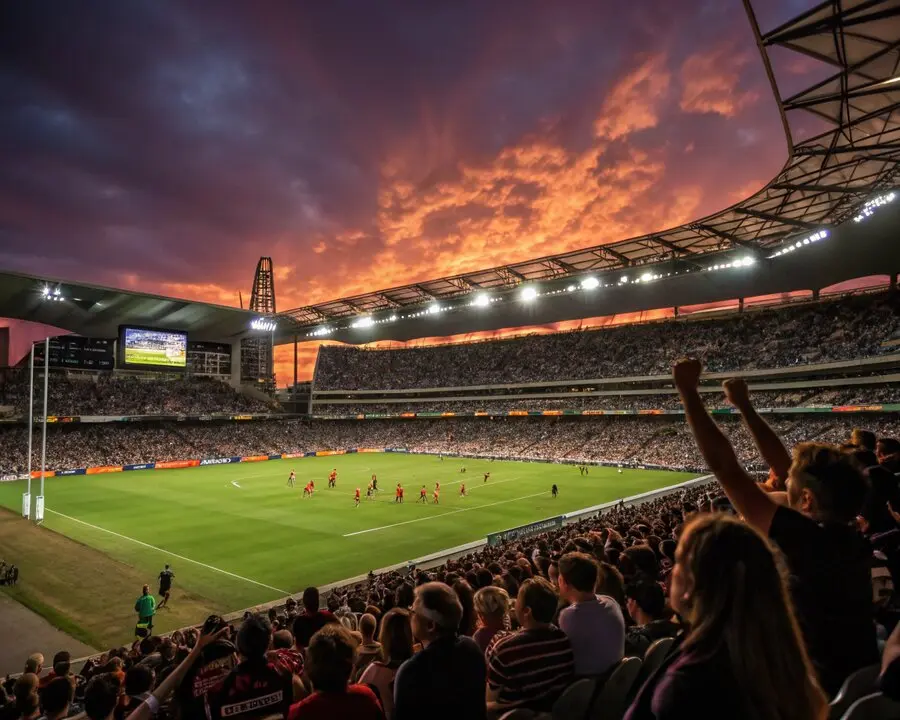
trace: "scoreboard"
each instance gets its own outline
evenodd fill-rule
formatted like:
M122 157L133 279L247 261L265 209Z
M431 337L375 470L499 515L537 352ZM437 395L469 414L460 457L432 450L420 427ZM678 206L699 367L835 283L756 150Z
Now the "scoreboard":
M73 335L49 338L49 363L51 367L76 369L97 370L114 370L114 357L115 340L103 338L89 338ZM44 360L44 342L35 343L35 366L43 365Z

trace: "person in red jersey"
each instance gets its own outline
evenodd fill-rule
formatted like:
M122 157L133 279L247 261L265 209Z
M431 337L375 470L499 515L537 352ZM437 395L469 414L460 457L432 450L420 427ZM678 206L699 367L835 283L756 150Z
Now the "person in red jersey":
M484 482L486 483L488 480L490 476L490 472L486 472L485 474L484 472Z
M336 482L337 472L335 467L329 475L328 482L328 488L332 488L336 487Z
M460 487L460 493L459 493L461 497L466 496L467 494L465 483L462 483Z
M310 480L304 488L303 493L303 497L311 497L314 487L313 482Z
M433 504L439 504L439 490L435 489L433 493Z
M314 691L310 696L291 706L287 716L288 720L332 720L340 718L352 718L356 720L383 720L385 716L381 705L372 689L366 685L350 684L356 653L356 641L347 629L338 624L326 626L314 635L308 648L306 672Z
M288 482L288 486L293 488L295 484L295 471L292 469L289 475Z
M440 492L440 482L436 482L435 485L435 492Z
M356 488L355 493L355 507L358 507L360 504L360 488Z
M427 486L423 485L420 490L420 497L419 502L424 503L422 504L427 503L427 492L426 487Z
M403 492L402 487L400 483L398 483L396 489L395 499L395 503L399 503L402 502L403 496Z

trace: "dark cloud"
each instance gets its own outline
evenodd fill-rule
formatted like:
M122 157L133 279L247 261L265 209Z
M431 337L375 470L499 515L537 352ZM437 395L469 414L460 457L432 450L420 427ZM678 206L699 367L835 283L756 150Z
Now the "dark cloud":
M741 3L646 0L623 4L526 0L423 2L414 0L235 3L163 0L86 0L76 3L29 0L0 8L0 266L231 303L263 253L275 257L282 308L339 295L651 231L734 202L734 194L768 179L785 158L778 119ZM785 3L765 0L760 13L775 22L786 17ZM798 65L795 77L813 71Z

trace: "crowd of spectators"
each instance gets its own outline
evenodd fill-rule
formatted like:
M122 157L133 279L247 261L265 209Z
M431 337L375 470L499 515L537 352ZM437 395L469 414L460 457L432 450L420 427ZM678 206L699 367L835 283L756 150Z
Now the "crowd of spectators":
M790 367L804 364L854 359L895 352L891 342L900 330L897 296L879 293L799 306L736 313L725 318L701 320L689 318L604 329L529 336L515 339L395 350L380 350L325 346L319 349L315 379L316 390L392 389L465 386L666 374L674 360L687 354L703 359L710 372Z
M0 691L0 718L77 717L96 719L171 717L405 720L409 718L498 718L513 710L543 713L553 709L568 688L581 678L601 689L588 694L620 705L604 708L609 716L637 720L680 717L789 718L824 720L848 675L881 663L881 677L858 683L857 693L882 692L879 698L900 698L900 615L891 586L878 581L900 569L899 428L890 421L870 421L863 432L842 421L797 419L794 425L775 428L758 415L742 382L727 384L728 401L739 411L746 441L734 424L716 424L696 391L701 365L693 361L678 364L675 377L689 419L675 433L693 444L717 479L632 506L621 504L548 533L510 538L432 567L390 571L333 591L324 601L315 587L263 613L248 612L233 626L217 616L168 637L144 637L93 659L75 676L67 653L59 653L46 673L41 655L28 657L21 677L7 679ZM647 668L639 680L633 674L617 695L601 692L640 658ZM770 471L764 484L748 476L740 456L750 452ZM571 422L532 423L525 419L517 427L590 427L593 423ZM599 421L611 427L651 422L633 418ZM516 422L486 422L475 435Z
M514 411L569 410L626 410L635 411L655 409L682 410L682 405L676 392L668 393L610 394L601 396L575 395L565 398L537 398L517 400L508 399L498 400L490 398L460 401L435 401L412 398L398 402L382 403L335 404L319 398L314 405L313 414L317 416L344 416L362 414L397 414L405 412L443 412L468 413L485 411L499 413ZM894 385L865 385L844 388L824 389L817 387L762 391L754 391L754 398L760 407L773 408L813 407L886 404L900 401L900 388ZM717 409L728 407L722 392L703 393L708 406Z
M705 466L683 418L675 416L594 416L588 417L536 418L522 417L344 421L275 420L219 423L115 423L50 426L47 445L47 467L53 470L194 459L366 448L404 448L413 452L448 453L505 459L516 458L545 461L599 462L701 469ZM882 435L900 435L900 421L896 414L871 414L861 420L857 415L829 414L770 416L773 427L791 443L803 440L839 441L861 422ZM21 473L27 468L27 435L24 427L0 427L0 476ZM742 461L752 466L756 457L751 439L736 417L721 415L717 418L727 436L734 442ZM40 443L34 443L32 465L39 468Z
M205 377L171 375L167 377L103 373L80 373L51 370L48 385L48 415L65 416L96 415L160 415L228 413L272 413L274 405L243 394L222 381ZM0 386L0 405L13 407L20 417L28 417L29 381L27 369L18 369L7 376ZM35 417L43 413L43 374L35 372Z

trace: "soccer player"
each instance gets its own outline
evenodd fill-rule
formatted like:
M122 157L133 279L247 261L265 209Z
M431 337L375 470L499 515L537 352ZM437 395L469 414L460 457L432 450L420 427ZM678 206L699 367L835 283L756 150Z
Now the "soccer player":
M375 474L373 474L372 477L372 484L373 490L374 492L378 492L377 482L377 478Z
M359 507L360 503L360 489L356 487L355 494L355 507Z
M287 485L292 488L295 486L295 471L292 469L289 475Z
M328 482L328 488L336 488L336 482L337 472L335 467L329 475Z
M312 481L309 481L304 488L302 497L311 497L313 492L314 486Z
M436 482L435 485L435 491L438 492L440 491L440 482Z
M370 483L367 488L367 492L366 494L367 500L372 500L373 498L373 487L372 483Z
M439 490L436 488L433 492L433 504L439 504Z
M467 496L467 493L465 483L462 483L460 487L460 496L463 497Z
M427 492L426 487L427 486L423 485L420 490L420 497L419 502L423 503L427 503Z
M163 571L162 570L158 577L159 581L159 590L158 594L163 598L157 609L163 608L167 603L169 599L174 573L168 564L166 564Z
M490 476L490 472L485 472L484 475L484 482L486 483L488 480Z
M466 471L466 467L464 466L462 467L461 467L459 472L461 473L465 473Z
M557 498L558 494L558 488L556 484L553 484L551 489L551 493L553 498Z
M397 483L395 498L395 503L403 503L403 490L401 484Z

